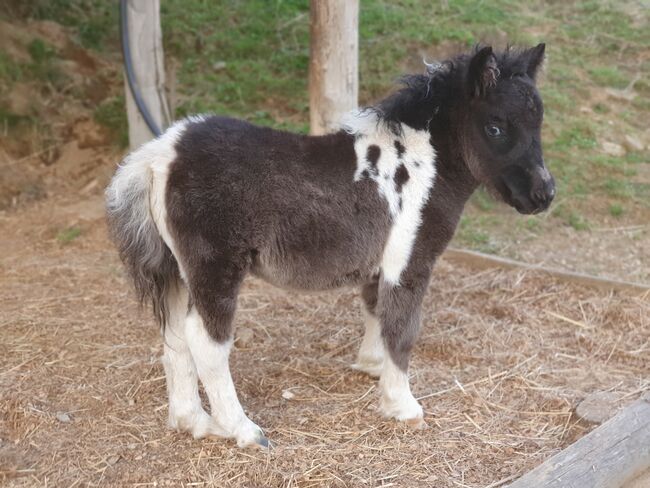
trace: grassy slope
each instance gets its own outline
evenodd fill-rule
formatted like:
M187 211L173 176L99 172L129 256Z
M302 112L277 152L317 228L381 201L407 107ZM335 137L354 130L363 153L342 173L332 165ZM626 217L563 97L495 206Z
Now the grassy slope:
M498 253L522 240L534 240L560 225L578 233L593 228L647 223L650 213L650 188L647 177L647 154L630 152L620 157L606 156L601 150L602 141L622 142L625 133L647 137L647 121L650 110L650 42L648 14L632 1L529 2L526 6L513 0L432 2L421 0L361 0L361 100L364 104L383 96L402 72L418 68L415 59L469 46L483 39L498 45L548 42L548 67L540 85L546 105L545 142L546 157L558 181L559 197L550 215L520 219L481 191L474 197L457 235L458 244ZM204 111L226 113L268 125L302 131L307 129L308 2L304 0L259 0L212 2L204 0L166 0L161 7L168 63L173 62L177 78L174 88L178 115ZM95 0L36 1L30 14L38 18L49 18L78 29L80 43L93 50L114 50L116 46L116 14L105 1ZM123 124L120 99L112 99L97 109L97 119L113 126ZM606 96L606 88L625 89L633 79L637 96L629 102ZM0 56L0 79L15 76L9 60ZM48 76L37 71L23 70L22 76ZM34 63L38 65L39 52L36 46Z

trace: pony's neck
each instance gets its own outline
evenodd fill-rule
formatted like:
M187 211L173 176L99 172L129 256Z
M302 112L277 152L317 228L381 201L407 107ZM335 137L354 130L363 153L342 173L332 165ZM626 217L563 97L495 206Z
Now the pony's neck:
M419 131L427 131L430 135L430 140L436 151L436 161L437 171L440 179L453 182L455 194L465 203L479 184L470 171L461 151L461 142L458 136L461 122L458 116L461 83L460 74L463 69L464 58L459 57L448 63L440 65L438 69L426 75L410 75L402 79L404 87L383 100L376 107L369 109L376 113L378 121L390 127L408 126Z
M462 154L460 147L460 142L456 136L456 132L452 124L444 130L431 130L431 140L437 154L436 164L437 168L438 180L445 183L453 189L454 196L464 205L471 195L480 184L472 174Z

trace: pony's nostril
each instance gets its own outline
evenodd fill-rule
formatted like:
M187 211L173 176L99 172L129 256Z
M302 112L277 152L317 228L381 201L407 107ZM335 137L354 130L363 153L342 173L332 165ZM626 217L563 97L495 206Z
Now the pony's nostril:
M549 206L553 199L555 195L555 191L554 187L549 189L538 189L532 193L531 198L534 204L535 205L541 208L545 208Z

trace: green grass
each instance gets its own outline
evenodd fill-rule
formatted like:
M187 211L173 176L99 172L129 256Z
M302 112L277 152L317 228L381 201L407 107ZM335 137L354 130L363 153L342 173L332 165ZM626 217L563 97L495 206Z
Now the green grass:
M491 229L495 227L496 219L491 216L473 216L469 214L462 216L456 234L455 239L461 246L473 248L486 253L497 253L500 247L494 234Z
M26 69L30 72L32 78L44 82L48 82L58 86L66 77L55 63L56 52L54 48L38 38L31 41L28 46L28 51L31 57L32 62L26 65Z
M635 190L634 186L627 181L613 178L608 178L603 182L603 186L608 195L615 198L626 199L631 199L635 197Z
M111 49L116 47L118 14L117 2L98 0L31 0L27 2L12 2L16 5L6 7L0 6L0 16L12 14L24 19L53 20L65 26L73 29L76 33L76 40L84 47L97 50L104 50L108 45Z
M5 82L3 83L10 84L19 81L22 77L22 73L23 69L20 63L15 61L6 53L0 50L0 82Z
M611 216L615 217L619 217L623 215L624 211L624 207L622 205L618 204L611 204L609 207L609 211Z
M55 51L42 40L37 38L29 43L28 47L28 51L33 61L38 64L42 64L46 62L51 58Z
M626 87L629 82L629 77L624 74L616 66L608 66L604 67L594 67L589 70L589 73L597 85L613 87L621 89Z
M568 223L574 230L579 231L583 231L589 229L590 225L587 219L583 216L575 212L571 212L568 218Z
M488 212L493 209L497 203L491 195L483 188L479 188L472 196L472 201L475 206L481 210Z
M62 230L58 233L56 237L57 241L63 245L69 244L80 236L82 232L80 228L76 226L73 226Z
M552 147L560 151L565 151L573 148L580 149L592 149L596 147L597 142L592 129L587 122L579 122L564 129L552 143Z
M8 129L14 129L20 126L24 126L29 125L33 120L29 117L20 115L14 113L8 108L4 104L0 104L0 127Z
M529 231L534 233L538 233L540 231L541 225L541 221L539 217L528 217L523 221L524 223L525 228Z

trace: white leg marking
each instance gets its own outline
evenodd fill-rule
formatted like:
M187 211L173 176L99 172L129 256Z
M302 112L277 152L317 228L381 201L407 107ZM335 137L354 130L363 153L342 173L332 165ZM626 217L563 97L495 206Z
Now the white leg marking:
M351 366L352 368L366 373L370 376L378 378L381 374L383 368L384 354L384 344L381 335L381 326L378 318L367 311L364 306L365 326L365 333L358 353L357 362Z
M189 432L196 438L200 438L210 435L224 436L226 434L202 407L198 389L198 380L196 368L189 349L185 340L185 321L187 310L188 294L186 289L183 287L170 293L169 300L169 321L165 330L164 355L162 359L166 375L169 401L169 424L171 428Z
M381 412L387 417L396 419L402 421L407 421L418 427L423 424L423 411L421 406L413 396L410 389L408 375L396 366L389 354L384 361L384 366L381 374L380 383L381 394L380 407Z
M188 344L195 362L197 371L209 399L212 416L226 433L226 437L235 438L238 446L259 445L267 448L268 443L261 429L246 416L238 399L233 381L230 374L228 358L233 341L220 344L212 339L204 327L203 321L194 307L187 317L186 326L186 335Z

